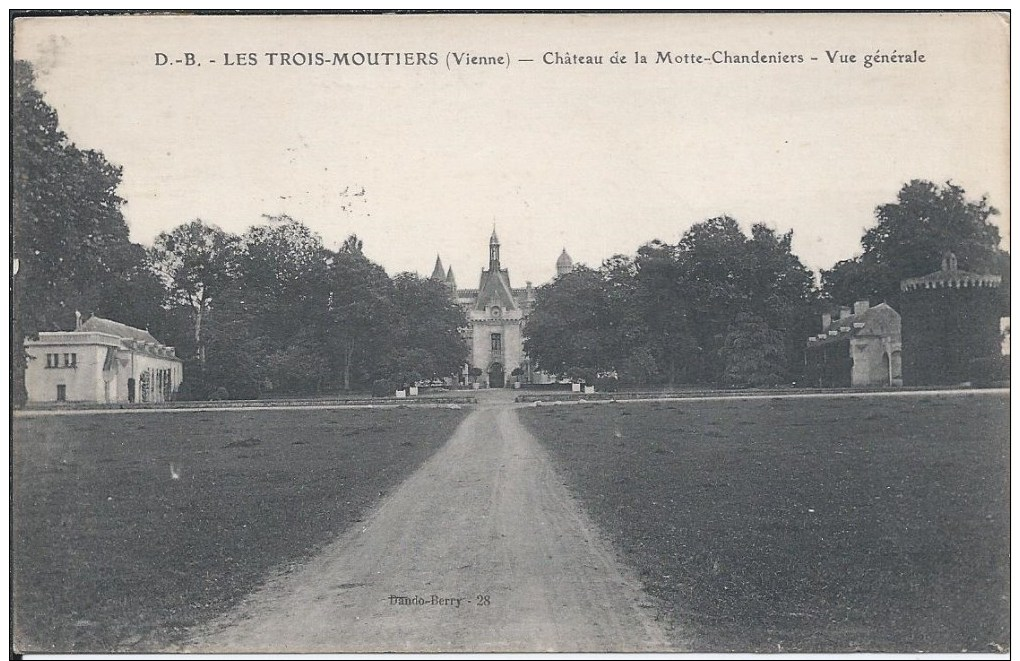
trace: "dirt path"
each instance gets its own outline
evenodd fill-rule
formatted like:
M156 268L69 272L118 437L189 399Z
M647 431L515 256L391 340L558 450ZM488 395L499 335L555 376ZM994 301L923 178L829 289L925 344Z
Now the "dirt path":
M327 652L406 651L429 652L662 651L674 649L637 584L617 563L613 553L568 494L536 440L521 426L504 393L482 403L465 421L448 443L380 505L371 517L302 566L269 582L232 612L195 635L185 649L195 652Z

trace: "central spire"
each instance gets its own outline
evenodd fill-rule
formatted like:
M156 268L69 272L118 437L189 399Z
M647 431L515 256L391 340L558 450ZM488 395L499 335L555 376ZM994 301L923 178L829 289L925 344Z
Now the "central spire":
M499 248L500 246L494 223L493 226L493 231L490 240L489 270L497 273L500 269L500 265Z

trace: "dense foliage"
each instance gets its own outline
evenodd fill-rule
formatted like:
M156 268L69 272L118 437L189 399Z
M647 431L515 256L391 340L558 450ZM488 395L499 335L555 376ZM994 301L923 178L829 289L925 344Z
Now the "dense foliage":
M761 224L754 225L749 238L733 218L722 216L692 226L675 246L656 241L641 247L635 257L614 256L596 270L580 267L536 291L536 305L527 327L526 349L542 369L567 376L574 367L601 375L614 374L625 384L673 384L681 382L720 383L730 358L724 351L730 326L739 313L754 313L780 341L780 355L790 357L778 364L777 383L795 376L799 354L793 350L805 337L804 320L812 315L815 298L812 274L791 251L792 233L780 234Z

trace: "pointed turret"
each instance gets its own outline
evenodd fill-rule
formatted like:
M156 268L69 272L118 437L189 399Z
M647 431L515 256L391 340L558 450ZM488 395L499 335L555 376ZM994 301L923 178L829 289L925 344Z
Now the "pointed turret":
M456 283L453 271L452 266L450 266L446 275L446 284L450 289L455 290L456 288Z
M564 247L559 257L556 262L556 268L557 276L561 276L570 272L573 268L573 263L571 258L568 254Z
M435 280L444 281L446 280L446 272L443 266L440 258L438 254L437 255L436 262L431 278Z
M500 258L499 254L500 244L494 225L492 234L490 238L490 249L489 270L497 273L500 269Z

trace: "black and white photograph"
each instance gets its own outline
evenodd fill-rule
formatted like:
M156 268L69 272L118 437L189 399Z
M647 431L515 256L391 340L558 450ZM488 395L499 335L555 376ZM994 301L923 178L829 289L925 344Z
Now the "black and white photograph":
M645 12L10 11L10 655L24 656L136 654L400 654L929 655L1007 658L1010 653L1010 11Z

